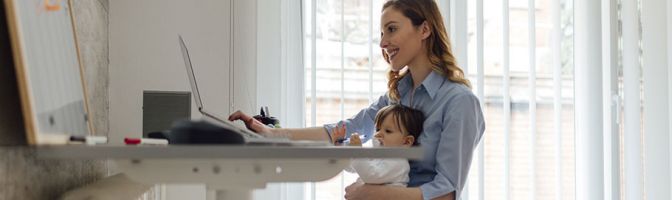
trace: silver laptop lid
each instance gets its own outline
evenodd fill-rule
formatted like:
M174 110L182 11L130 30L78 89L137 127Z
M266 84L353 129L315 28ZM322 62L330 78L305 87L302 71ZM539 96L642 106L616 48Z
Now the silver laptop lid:
M178 35L184 62L185 62L185 66L187 70L187 74L189 79L193 95L195 99L197 107L198 107L199 111L203 109L203 105L197 85L195 76L189 54L185 43L181 35Z
M218 124L237 130L245 136L248 137L259 138L263 138L263 136L257 134L244 128L240 128L235 125L231 122L224 119L216 116L206 111L203 105L194 72L189 53L185 43L181 35L178 35L179 40L182 53L191 87L193 96L194 96L199 112L205 116L205 119L211 119L219 123Z

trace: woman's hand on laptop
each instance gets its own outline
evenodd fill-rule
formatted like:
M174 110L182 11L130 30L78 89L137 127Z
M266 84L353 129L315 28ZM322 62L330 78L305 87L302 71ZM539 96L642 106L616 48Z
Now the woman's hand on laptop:
M230 115L228 119L230 121L240 120L244 122L247 128L257 133L259 133L265 136L266 136L271 133L271 129L270 128L259 121L248 115L239 110Z

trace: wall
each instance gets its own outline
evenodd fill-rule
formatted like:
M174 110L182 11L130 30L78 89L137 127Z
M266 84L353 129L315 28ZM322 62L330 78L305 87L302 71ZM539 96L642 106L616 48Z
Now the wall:
M102 161L69 161L45 160L37 159L33 151L25 146L26 142L25 138L18 94L14 72L11 61L11 55L7 39L7 30L3 24L0 29L0 59L0 91L0 144L0 172L0 199L55 199L64 192L99 179L107 173L106 164ZM79 37L82 59L86 72L89 96L89 104L91 112L91 118L98 135L106 135L108 126L107 109L107 84L108 56L107 52L108 36L108 20L107 16L108 6L108 0L90 0L86 1L74 1L74 15L76 19L77 33ZM3 17L0 23L5 23L4 13L0 13Z
M262 106L268 106L270 112L273 116L283 118L277 115L281 108L280 98L267 98L268 96L279 97L282 95L280 87L282 78L281 77L281 56L282 52L281 45L281 9L281 1L277 0L259 0L259 4L264 6L259 6L257 9L258 14L257 27L258 32L256 37L257 43L257 65L258 71L263 72L256 74L256 78L265 82L257 85L257 91L264 94L257 95L257 102ZM254 111L255 115L259 113L259 107ZM285 120L281 120L283 123Z
M667 45L668 61L667 65L668 73L668 109L669 121L668 126L669 124L669 130L672 130L672 60L672 15L668 12L666 17L667 23ZM670 144L668 151L669 158L668 161L670 162L668 166L672 166L672 131L668 134L668 144ZM667 10L672 10L672 2L667 1ZM670 196L672 196L672 184L669 185ZM672 174L671 172L669 178L672 183Z
M264 82L256 78L257 70L257 48L264 48L263 43L257 42L257 11L257 7L267 6L261 3L257 3L257 0L233 0L233 41L234 41L232 49L234 49L233 56L232 77L229 81L233 81L231 87L232 92L230 97L232 101L230 111L223 114L228 117L228 113L237 110L241 110L248 113L258 112L256 99L257 92L256 90L258 82ZM266 73L261 71L258 73Z

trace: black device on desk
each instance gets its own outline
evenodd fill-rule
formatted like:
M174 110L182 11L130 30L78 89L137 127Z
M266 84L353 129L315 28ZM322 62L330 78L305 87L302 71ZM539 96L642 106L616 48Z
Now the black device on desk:
M223 144L241 142L236 136L220 136L226 137L232 140L231 142L225 141L220 141L211 137L221 137L218 135L227 135L231 134L243 137L242 144L259 144L282 145L320 146L325 146L330 144L326 142L316 141L292 141L284 137L264 137L243 127L240 127L222 117L217 116L213 113L207 111L204 107L197 84L195 75L186 44L181 36L178 36L181 49L192 91L195 101L199 111L203 116L204 121L191 121L184 124L179 124L171 129L171 132L167 133L170 144L175 144L179 143L184 144L185 141L190 142L202 141L208 144L213 144L218 141L220 142L216 144ZM183 138L179 140L170 140L171 136L175 138ZM185 138L189 139L183 140Z
M274 117L271 116L268 110L268 107L262 107L260 111L260 114L258 115L253 116L253 118L259 121L263 124L268 126L272 128L280 128L280 123L278 119Z

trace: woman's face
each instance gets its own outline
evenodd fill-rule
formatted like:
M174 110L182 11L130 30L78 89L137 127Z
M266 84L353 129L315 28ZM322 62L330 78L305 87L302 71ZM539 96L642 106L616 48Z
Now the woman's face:
M393 114L390 114L383 119L382 123L378 126L379 128L374 136L376 140L378 140L381 146L389 147L412 146L414 140L413 136L406 134L401 130L397 124L397 122L394 118Z
M423 41L428 35L427 31L423 30L426 24L417 27L412 24L411 20L403 15L404 14L392 7L389 7L382 11L381 20L381 39L380 46L382 49L384 54L388 54L389 62L393 71L398 71L413 62L414 59L420 54L424 53L423 45Z

